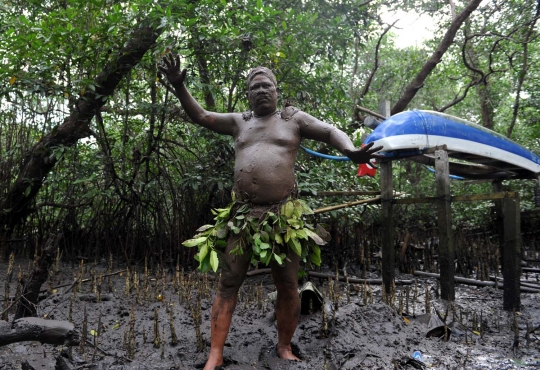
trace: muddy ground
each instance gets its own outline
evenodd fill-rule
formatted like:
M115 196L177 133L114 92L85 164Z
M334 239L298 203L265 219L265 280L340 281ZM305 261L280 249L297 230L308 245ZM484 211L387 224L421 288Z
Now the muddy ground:
M454 310L449 312L450 340L425 336L430 329L425 310L426 286L428 287L431 313L445 312L444 302L436 298L436 279L417 278L417 294L413 285L409 285L409 299L407 304L405 287L398 287L392 306L383 303L380 286L373 286L364 293L364 286L351 284L349 299L344 282L334 289L340 297L336 314L319 308L304 297L304 309L313 313L301 316L299 325L294 337L294 347L303 362L293 363L278 359L275 352L276 334L272 302L267 295L275 289L268 274L247 278L240 292L240 298L225 349L226 369L412 369L424 367L434 369L540 369L540 294L522 294L522 309L515 315L502 310L502 291L492 287L479 288L457 284ZM125 266L108 267L104 264L84 267L84 283L71 285L80 268L76 265L63 265L51 279L38 309L39 316L59 320L70 319L81 332L86 311L87 340L84 347L73 347L68 365L75 369L194 369L205 361L209 348L209 320L215 275L205 278L198 274L176 274L174 268L155 274L145 274L143 267L130 276L129 294L126 294L126 277ZM53 369L63 347L30 342L23 342L0 347L0 370L21 369L25 360L33 369ZM310 279L328 300L332 295L327 279ZM28 269L28 261L17 261L13 279L17 280L17 266L24 270ZM539 274L529 274L528 279L534 284L540 284ZM414 362L411 357L414 351L420 351L422 363ZM0 264L0 276L6 276L7 264ZM96 295L93 291L101 290L101 301L91 301ZM1 278L0 285L2 291L0 302L4 302L3 289L6 278ZM171 322L178 341L172 346ZM16 284L12 282L10 295L15 296ZM409 275L400 275L397 279L416 279ZM117 273L108 277L98 278L109 271ZM201 320L200 335L197 335L197 320ZM405 319L399 314L401 301L401 311L410 315ZM519 328L516 332L513 324L516 319ZM377 278L373 272L367 278ZM159 335L156 341L156 327Z

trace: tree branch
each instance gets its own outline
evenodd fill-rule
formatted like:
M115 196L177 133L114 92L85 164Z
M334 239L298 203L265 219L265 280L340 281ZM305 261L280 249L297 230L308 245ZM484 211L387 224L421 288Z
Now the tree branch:
M427 77L441 60L443 55L453 42L457 32L461 26L474 10L478 7L482 0L471 0L462 12L458 14L451 24L445 35L435 51L429 59L423 66L415 78L406 88L404 93L391 110L391 115L398 113L403 111L414 97L423 84Z
M163 31L146 19L135 28L129 40L109 62L95 80L92 88L87 88L85 93L79 98L72 113L60 124L33 146L27 154L17 179L0 204L0 229L8 233L30 213L30 205L40 190L46 177L56 164L56 157L50 155L51 149L56 146L72 146L82 138L88 137L90 133L89 125L94 116L106 102L107 98L112 95L122 78L131 71L133 67L139 63L145 53L155 45L157 37Z

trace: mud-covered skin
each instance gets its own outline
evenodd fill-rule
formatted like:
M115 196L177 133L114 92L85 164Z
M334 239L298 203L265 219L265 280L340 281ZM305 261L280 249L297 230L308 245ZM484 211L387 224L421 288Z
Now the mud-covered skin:
M279 202L291 192L295 185L294 163L302 138L311 139L326 143L334 147L357 163L366 163L377 155L373 153L380 149L369 146L357 149L345 133L331 125L321 121L306 113L289 106L283 114L277 110L277 89L272 80L264 74L257 74L250 81L248 88L248 97L253 113L247 121L241 113L219 113L207 111L201 107L184 86L185 70L181 72L178 58L164 58L164 65L160 67L160 71L165 74L175 89L184 109L193 122L218 133L233 136L235 144L235 189L243 199L248 199L255 204L265 204Z
M323 122L291 106L281 113L277 109L277 86L272 72L265 68L257 67L248 75L248 97L252 111L250 114L209 112L201 107L184 86L186 70L180 71L179 57L170 55L159 68L173 86L184 109L193 122L218 133L233 136L235 145L235 191L238 197L258 205L268 205L280 202L295 191L296 182L294 170L295 159L302 139L306 138L324 142L334 147L357 163L365 163L378 155L372 154L380 149L367 146L357 150L346 134L333 126ZM212 305L211 339L210 354L204 369L211 370L223 363L223 350L236 304L238 291L245 277L250 262L248 257L233 256L228 253L236 246L237 241L233 235L228 241L225 254L230 269L222 272L217 295ZM280 267L274 260L271 264L273 279L277 289L276 314L278 333L277 353L281 359L300 360L292 352L291 341L297 326L300 309L300 303L297 291L297 276L300 258L289 249L287 263Z

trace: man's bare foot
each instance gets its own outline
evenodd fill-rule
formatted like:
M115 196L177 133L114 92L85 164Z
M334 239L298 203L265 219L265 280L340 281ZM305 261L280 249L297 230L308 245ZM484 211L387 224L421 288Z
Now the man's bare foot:
M224 362L223 363L223 358L219 359L220 358L214 358L211 356L210 356L205 365L204 370L211 370L220 369Z
M294 355L290 346L277 346L276 350L279 357L279 358L294 361L302 361L298 357Z
M212 370L223 369L223 364L219 365L211 365L207 362L204 368L204 370Z

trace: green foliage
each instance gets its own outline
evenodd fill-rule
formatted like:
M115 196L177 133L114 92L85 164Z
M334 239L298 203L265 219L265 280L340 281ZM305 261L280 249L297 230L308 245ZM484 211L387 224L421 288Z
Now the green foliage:
M321 256L320 245L327 244L315 231L314 227L305 221L305 215L312 215L313 212L304 201L296 199L287 201L281 205L276 206L274 212L269 210L259 217L251 216L249 204L238 201L234 201L226 208L211 210L215 217L215 225L205 225L196 230L200 233L182 243L185 247L198 247L198 252L194 257L199 263L199 268L203 273L211 269L216 272L219 266L218 254L223 256L227 242L231 236L238 236L237 244L229 253L239 255L250 253L252 262L255 266L260 262L267 266L274 260L281 265L286 260L288 252L292 251L300 257L303 262L308 262L317 266L321 265Z
M182 259L186 264L193 259L180 243L192 236L199 225L211 222L210 209L222 208L231 201L234 148L231 138L217 135L190 124L174 95L156 80L156 64L170 51L181 54L183 67L188 69L187 86L197 100L210 109L222 112L249 110L244 82L249 68L262 64L274 70L278 79L281 104L291 104L346 131L359 146L362 134L368 132L353 110L357 103L374 111L381 99L397 100L441 38L451 19L447 2L417 1L390 2L391 7L421 10L435 15L440 21L435 40L419 48L399 48L388 33L381 41L377 61L373 52L385 27L377 18L384 1L333 1L159 1L141 0L125 2L98 0L51 1L11 1L0 7L0 52L3 58L0 71L0 198L4 198L16 178L30 148L76 111L75 101L88 89L95 90L94 79L130 37L134 25L141 19L155 20L164 31L156 46L122 83L92 124L89 136L71 148L54 145L46 155L59 161L52 172L44 177L44 187L35 200L34 212L17 232L28 236L38 244L52 228L62 228L81 244L65 245L66 253L86 255L97 258L112 252L137 258L145 255L160 261ZM540 153L540 94L536 82L539 76L537 29L533 29L526 55L523 43L535 14L534 2L496 1L477 11L438 66L419 91L409 108L440 109L462 95L466 86L479 75L463 65L462 49L466 35L477 35L467 41L468 56L487 77L486 91L494 113L495 130L505 133L512 118L518 77L526 71L516 125L511 138ZM299 152L296 167L299 189L313 194L327 190L378 190L378 178L356 178L356 165L320 160ZM433 190L433 176L418 164L394 163L397 190L410 194L429 195ZM378 206L362 206L325 213L318 219L344 225L377 224ZM464 99L446 111L475 122L482 122L478 85L472 86ZM468 226L483 222L489 217L489 204L456 206L456 224ZM403 208L398 216L403 225L414 225L425 218L420 207ZM349 199L311 196L307 198L312 209L342 202ZM453 183L453 193L490 192L489 186ZM529 182L504 184L510 189L523 190L523 206L530 207ZM216 267L218 253L210 248L200 259L207 269ZM316 150L333 150L307 140L301 144ZM378 68L366 93L361 94L376 63ZM265 263L271 258L284 260L281 252L263 256Z

